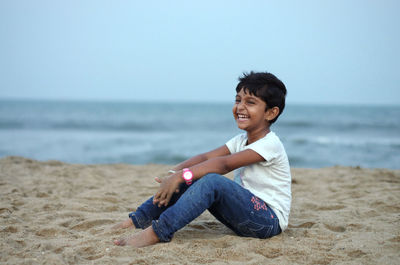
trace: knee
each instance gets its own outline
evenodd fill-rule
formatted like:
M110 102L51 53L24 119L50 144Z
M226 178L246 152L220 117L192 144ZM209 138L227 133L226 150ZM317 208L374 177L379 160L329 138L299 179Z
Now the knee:
M219 174L214 173L210 173L205 175L194 183L193 188L194 189L188 189L194 192L199 191L203 194L213 196L219 196L219 194L223 194L229 186L230 185L227 185L230 180L227 178Z
M225 177L219 174L214 173L210 173L205 175L197 181L203 185L208 185L206 186L213 185L211 186L222 184L222 183L225 179Z

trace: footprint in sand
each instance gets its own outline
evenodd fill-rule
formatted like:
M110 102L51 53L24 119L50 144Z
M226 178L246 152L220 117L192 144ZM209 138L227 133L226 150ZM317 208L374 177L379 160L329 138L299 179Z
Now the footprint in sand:
M115 206L109 206L103 207L102 206L101 211L106 212L113 212L120 211L119 207L114 205Z
M278 248L273 248L269 247L265 249L256 250L255 253L262 255L268 259L273 259L283 255L283 253L282 249Z
M204 225L200 224L189 224L188 227L200 230L202 230L206 229Z
M18 232L18 228L13 226L9 226L7 227L2 230L1 231L1 232L16 233Z
M57 229L51 228L45 228L40 230L35 233L37 236L44 237L53 237L61 235L66 235L67 233L63 231Z
M346 228L342 226L335 226L327 224L324 224L325 227L329 230L335 232L345 232L346 230Z
M347 206L341 205L329 205L327 206L323 206L317 207L316 211L317 210L326 211L336 210L339 210L344 208Z
M359 231L364 228L364 225L360 224L352 224L354 223L347 225L348 229L352 231Z
M360 250L353 250L355 251L348 252L347 255L352 258L358 258L362 256L366 255L366 253Z
M103 257L105 255L101 252L97 252L96 249L97 248L92 247L88 246L90 247L81 247L78 251L81 255L81 256L87 260L95 260Z
M304 222L304 223L297 225L290 225L291 228L310 228L316 224L313 222Z
M11 209L7 208L0 208L0 216L4 216L2 217L9 216L13 211Z
M81 231L89 229L93 227L102 225L107 224L113 223L115 222L111 220L101 219L99 220L85 221L71 227L71 229L78 231Z
M39 190L36 194L36 197L39 198L46 198L50 196L48 193L44 192L39 192Z

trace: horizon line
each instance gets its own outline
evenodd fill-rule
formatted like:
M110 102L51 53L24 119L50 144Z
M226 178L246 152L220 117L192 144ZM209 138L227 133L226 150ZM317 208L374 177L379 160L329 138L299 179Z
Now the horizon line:
M0 97L0 101L6 101L25 102L29 101L34 102L63 102L70 103L74 102L89 103L148 103L177 104L233 104L233 99L232 101L212 100L207 101L203 100L183 99L179 100L172 100L168 99L164 100L156 99L152 100L146 99L100 99L90 98L92 99L84 98L80 99L68 98L45 98L11 97ZM322 106L385 106L400 107L400 103L388 102L317 102L295 101L286 101L286 106L291 105L299 105Z

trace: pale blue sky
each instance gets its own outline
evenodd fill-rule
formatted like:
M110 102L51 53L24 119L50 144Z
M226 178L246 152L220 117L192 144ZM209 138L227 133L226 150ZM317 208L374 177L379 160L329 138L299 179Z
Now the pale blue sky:
M58 1L48 0L23 1L1 0L0 8L0 98L106 100L209 101L228 102L233 101L238 76L245 70L269 71L275 74L288 86L288 103L321 103L400 104L400 15L400 1L353 0L325 1L156 1Z

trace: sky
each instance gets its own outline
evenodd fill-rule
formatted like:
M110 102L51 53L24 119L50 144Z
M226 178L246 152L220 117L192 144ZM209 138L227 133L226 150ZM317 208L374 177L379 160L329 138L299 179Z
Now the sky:
M238 77L244 72L255 71L267 71L273 73L284 82L288 90L287 102L313 104L383 104L400 105L400 1L394 0L276 1L210 0L194 1L137 1L71 0L67 1L21 0L1 0L0 8L0 99L31 99L125 101L233 102Z

